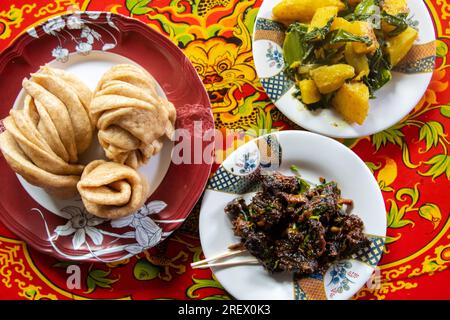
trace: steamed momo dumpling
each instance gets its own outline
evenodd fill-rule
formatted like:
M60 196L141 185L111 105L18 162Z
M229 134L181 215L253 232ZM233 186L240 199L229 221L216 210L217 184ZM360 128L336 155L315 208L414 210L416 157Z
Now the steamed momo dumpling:
M52 132L52 138L56 139L58 135L70 157L69 162L76 162L79 154L83 153L90 146L93 136L94 124L90 117L89 106L91 101L92 93L88 87L76 77L69 73L63 70L46 67L42 67L39 73L32 74L31 80L24 80L23 86L27 93L32 97L37 108L39 109L40 105L45 108L52 121L57 132ZM50 125L47 131L52 130Z
M78 164L78 155L84 152L91 144L94 128L88 112L88 108L92 93L80 80L64 71L50 68L44 66L38 73L32 74L31 79L23 79L23 87L26 93L23 108L10 111L10 115L3 121L6 130L0 136L0 148L8 163L12 169L30 183L43 188L58 197L64 198L76 195L76 186L84 167Z
M87 211L92 214L103 218L114 219L129 215L140 208L147 199L149 192L149 186L146 178L142 176L134 169L122 164L100 160L95 160L87 165L83 172L81 179L78 183L77 187Z
M96 123L98 130L98 139L106 154L110 160L136 168L147 162L149 158L161 150L164 136L172 138L176 113L174 105L158 94L156 82L150 74L140 67L128 64L121 64L113 67L105 73L99 82L90 107L91 114Z
M84 166L64 163L61 164L61 159L53 155L54 162L58 163L56 167L58 170L49 171L38 166L25 154L19 143L11 132L5 131L0 136L0 144L2 152L6 160L12 169L30 183L36 186L43 188L51 194L60 198L68 198L76 195L76 186L80 178ZM41 152L47 159L52 157L42 149Z

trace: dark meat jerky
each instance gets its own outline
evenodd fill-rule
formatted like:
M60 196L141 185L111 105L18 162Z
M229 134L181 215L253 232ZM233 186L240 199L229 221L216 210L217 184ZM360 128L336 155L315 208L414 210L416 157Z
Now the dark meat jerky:
M347 257L356 251L371 244L364 233L364 224L360 218L352 214L346 214L342 209L342 204L352 204L346 198L344 202L336 182L323 183L315 188L303 187L296 176L285 176L279 173L265 174L260 177L263 188L261 192L256 193L251 202L247 205L242 197L232 201L225 207L225 211L232 221L234 233L241 238L242 243L248 251L258 259L269 272L278 272L287 271L305 275L325 270L329 264L336 260Z

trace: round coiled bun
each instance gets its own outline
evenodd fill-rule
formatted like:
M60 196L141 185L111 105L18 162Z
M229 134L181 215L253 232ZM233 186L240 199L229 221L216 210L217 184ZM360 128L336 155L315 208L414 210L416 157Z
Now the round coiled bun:
M113 219L129 215L139 209L144 203L149 195L149 186L146 178L142 176L134 169L125 165L113 162L109 162L102 160L95 160L86 166L77 187L87 211L94 215L104 218Z
M89 147L92 141L94 127L88 111L92 93L83 83L74 76L62 70L43 67L38 73L32 74L31 79L24 79L22 84L26 93L23 108L10 110L10 115L3 120L5 131L0 136L0 148L6 160L13 170L30 183L45 189L55 196L62 198L67 198L76 194L76 185L85 166L77 164L79 155Z
M152 156L160 151L163 145L164 136L171 138L174 132L174 125L176 117L175 106L157 92L157 83L147 71L140 67L128 64L121 64L113 67L104 74L98 84L90 108L91 115L97 125L99 142L105 151L107 158L115 162L128 165L133 168L137 168L148 161Z

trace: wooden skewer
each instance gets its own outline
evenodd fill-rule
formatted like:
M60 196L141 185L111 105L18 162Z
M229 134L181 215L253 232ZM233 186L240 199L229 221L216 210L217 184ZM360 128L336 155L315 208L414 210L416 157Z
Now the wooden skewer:
M217 260L232 256L240 254L244 252L247 252L247 250L243 249L239 249L241 250L230 251L230 250L224 253L219 254L215 256L202 260L190 264L192 268L193 267L207 263L214 260Z
M242 260L223 262L209 263L209 262L226 258L238 255L248 251L239 243L235 244L229 246L228 250L225 252L206 259L201 260L190 264L193 269L204 269L212 267L231 266L237 265L252 264L258 264L260 263L257 259L253 257L246 260ZM367 234L365 235L376 237L385 238L387 237L375 235Z
M235 243L228 246L228 249L232 251L243 249L246 249L243 243L241 242L237 242L239 243Z
M255 258L251 259L235 261L224 262L214 263L208 264L208 263L200 265L196 265L191 268L195 269L203 269L212 267L231 266L235 265L252 264L259 264L260 262Z

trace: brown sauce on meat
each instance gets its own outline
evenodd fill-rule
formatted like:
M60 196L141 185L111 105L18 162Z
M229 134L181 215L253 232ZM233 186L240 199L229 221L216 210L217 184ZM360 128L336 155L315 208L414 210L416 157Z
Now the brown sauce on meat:
M241 244L253 255L258 259L269 272L280 272L287 271L302 274L311 274L317 272L323 272L333 261L347 257L362 247L368 246L370 242L364 234L364 224L358 216L344 212L342 204L351 205L351 200L341 198L341 193L336 183L322 181L317 187L311 187L304 181L296 176L286 176L276 172L272 174L265 174L260 176L263 191L258 191L248 205L243 198L236 198L225 207L225 212L232 220L234 235L241 237Z

